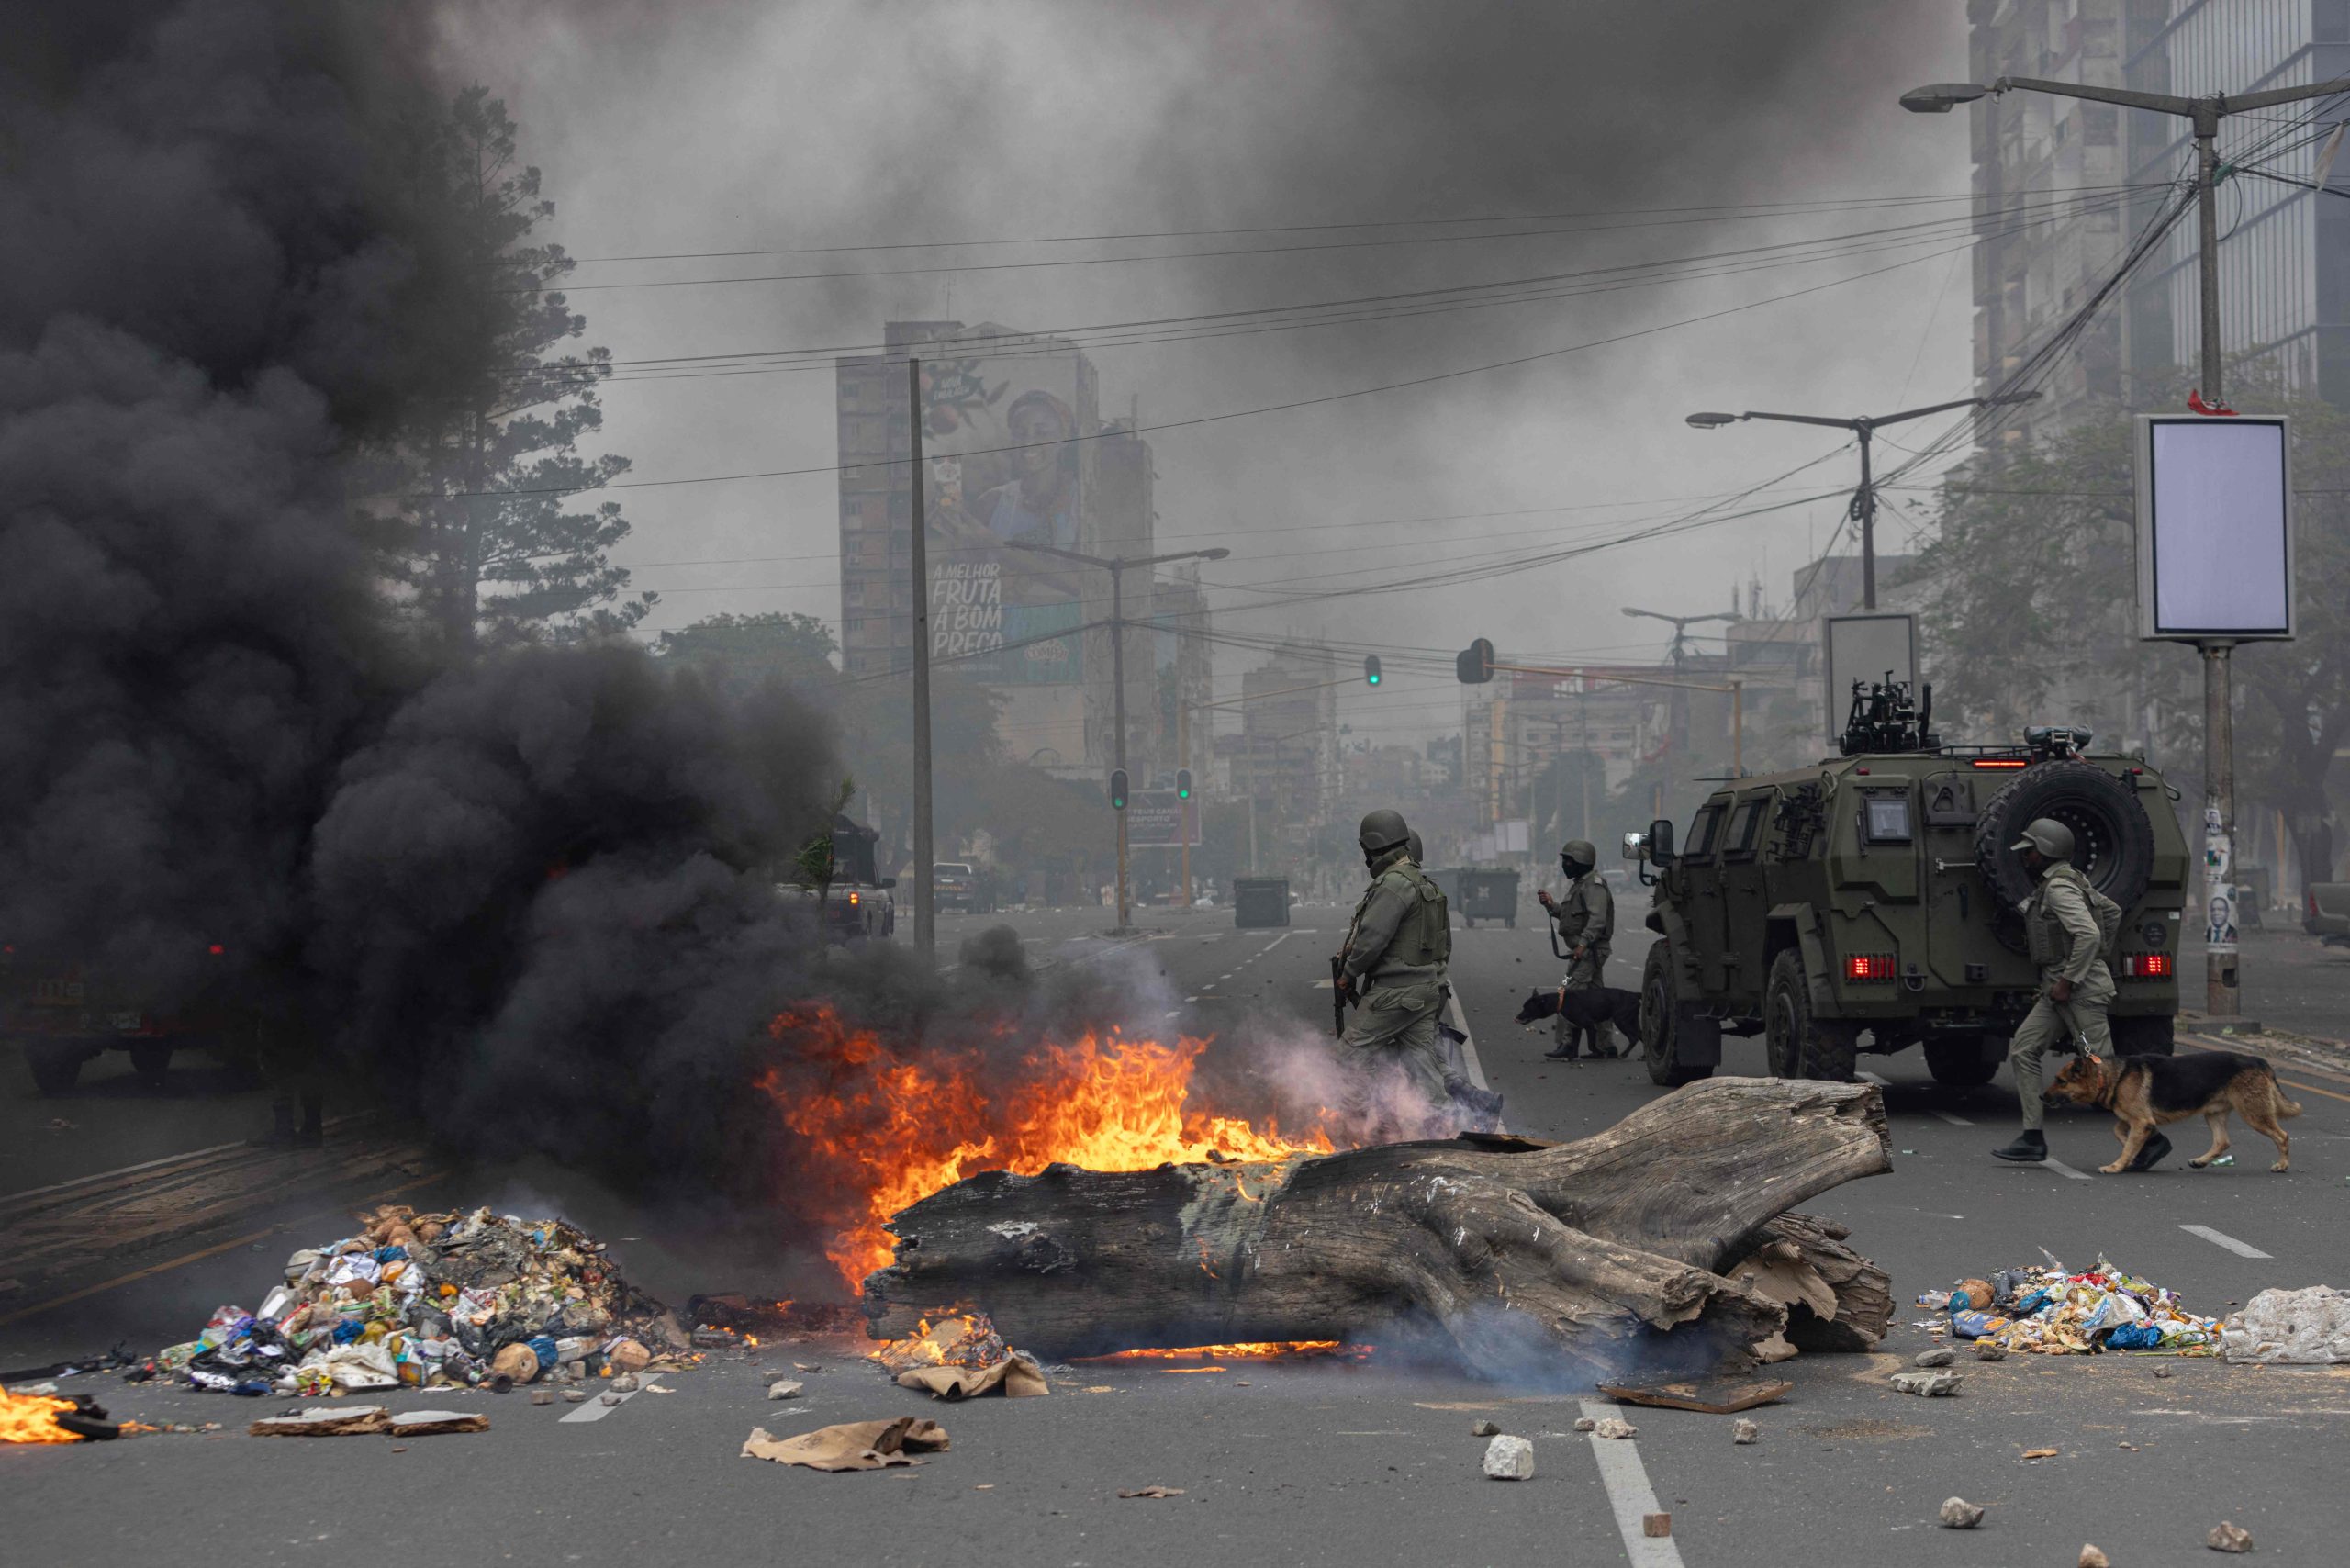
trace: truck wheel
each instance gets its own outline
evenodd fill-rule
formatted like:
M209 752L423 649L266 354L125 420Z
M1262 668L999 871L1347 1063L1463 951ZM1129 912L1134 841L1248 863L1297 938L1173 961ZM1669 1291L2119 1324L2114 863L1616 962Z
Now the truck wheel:
M2076 836L2075 862L2093 886L2128 912L2133 908L2150 883L2156 850L2154 830L2136 790L2092 763L2062 758L2030 766L1993 794L1981 812L1975 846L1976 864L2004 909L2012 911L2030 897L2034 887L2019 857L2008 849L2031 820L2047 816L2067 826ZM2008 918L1998 923L2002 940L2015 946L2023 937L2020 923Z
M151 1089L161 1089L165 1085L173 1052L171 1045L142 1044L130 1047L129 1053L134 1071L143 1085Z
M62 1095L71 1089L77 1081L84 1057L79 1045L52 1041L27 1041L24 1047L27 1061L36 1086L43 1096Z
M2117 1056L2172 1056L2175 1051L2175 1019L2168 1015L2150 1016L2140 1015L2110 1018L2109 1025Z
M1773 1074L1784 1078L1807 1078L1839 1081L1852 1081L1859 1028L1847 1023L1815 1021L1799 949L1787 948L1774 958L1766 984L1765 1018L1766 1052Z
M1927 1064L1936 1082L1948 1087L1967 1088L1984 1086L1995 1077L2001 1058L1986 1053L1981 1036L1963 1036L1928 1039L1924 1047Z
M1676 1059L1678 1002L1670 939L1661 939L1650 946L1643 970L1639 1020L1642 1053L1651 1080L1662 1087L1675 1088L1712 1076L1712 1066L1684 1066Z

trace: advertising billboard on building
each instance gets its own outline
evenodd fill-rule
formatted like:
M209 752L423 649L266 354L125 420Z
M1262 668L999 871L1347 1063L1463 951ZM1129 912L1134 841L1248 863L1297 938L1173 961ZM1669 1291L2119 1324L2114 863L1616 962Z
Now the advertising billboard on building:
M1080 683L1086 566L1023 546L1086 550L1092 546L1086 492L1091 465L1082 434L1087 415L1077 353L1043 349L1015 339L1006 352L923 359L923 429L933 654L985 680L1015 686Z

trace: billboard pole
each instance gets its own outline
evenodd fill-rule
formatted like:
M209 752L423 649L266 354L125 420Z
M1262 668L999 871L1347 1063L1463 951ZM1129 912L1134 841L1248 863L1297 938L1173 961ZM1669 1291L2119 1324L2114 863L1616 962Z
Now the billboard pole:
M2232 645L2224 641L2202 643L2206 713L2206 778L2203 827L2207 912L2225 911L2225 919L2207 918L2206 1014L2216 1019L2241 1015L2238 924L2233 915L2232 841L2235 814L2232 722Z
M914 948L925 961L935 958L934 883L933 798L930 674L929 591L926 563L925 478L923 470L923 414L920 361L910 354L908 364L911 453L911 568L912 597L912 734L914 932Z
M1124 622L1122 590L1123 570L1127 564L1122 557L1109 563L1113 597L1110 630L1113 643L1114 752L1113 768L1122 773L1126 769L1126 729L1123 646ZM1117 831L1117 935L1125 935L1131 924L1128 885L1128 814L1122 810L1115 812Z

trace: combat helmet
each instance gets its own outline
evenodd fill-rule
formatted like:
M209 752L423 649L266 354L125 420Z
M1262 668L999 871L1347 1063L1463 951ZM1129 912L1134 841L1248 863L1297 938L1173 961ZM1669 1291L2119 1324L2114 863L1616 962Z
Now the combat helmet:
M2032 820L2022 831L2022 836L2009 847L2013 853L2035 848L2052 861L2068 861L2074 853L2076 843L2074 833L2062 823L2044 817Z
M1367 813L1361 820L1359 831L1359 844L1367 860L1375 860L1391 850L1406 846L1411 832L1401 813L1391 809L1379 809Z

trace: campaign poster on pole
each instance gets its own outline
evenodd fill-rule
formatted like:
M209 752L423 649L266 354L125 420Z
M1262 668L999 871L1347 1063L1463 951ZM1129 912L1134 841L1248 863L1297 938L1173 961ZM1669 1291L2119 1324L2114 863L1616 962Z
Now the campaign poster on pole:
M1195 848L1200 846L1199 799L1181 800L1174 790L1145 790L1132 792L1127 808L1128 844L1131 848L1180 847L1186 840Z

